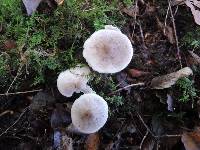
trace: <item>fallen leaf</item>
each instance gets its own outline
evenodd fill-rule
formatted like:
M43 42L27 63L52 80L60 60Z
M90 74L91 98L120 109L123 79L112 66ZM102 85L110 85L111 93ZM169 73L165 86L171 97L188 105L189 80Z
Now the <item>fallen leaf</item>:
M71 122L71 117L70 113L66 111L62 104L56 104L56 107L53 112L51 116L51 127L53 128L57 128L69 125Z
M99 149L100 139L99 134L98 133L94 133L92 134L91 134L87 137L86 142L86 146L85 144L86 150L98 150Z
M64 1L65 0L55 0L55 1L58 5L62 5Z
M184 133L182 136L181 140L184 145L186 150L200 150L200 135L199 131L193 131L195 132Z
M23 2L25 6L27 13L29 16L36 11L37 8L42 0L23 0Z
M200 8L200 2L196 0L186 0L185 3L191 10L195 21L196 23L196 24L200 25L200 10L196 9L195 10L195 6L199 8Z
M184 68L183 68L175 72L165 75L164 75L157 77L153 78L151 82L151 88L154 89L161 89L168 88L175 84L177 80L183 77L187 77L192 74L193 74L192 70L190 69L192 68L186 67Z
M171 44L174 44L175 43L175 39L174 35L173 28L167 25L165 26L158 18L157 16L156 18L158 26L160 29L160 31L161 29L164 35L165 36L166 36Z
M153 114L151 123L152 125L152 131L156 134L154 135L160 136L164 134L165 132L164 123L163 119L164 120L163 118L159 116L154 115Z
M167 100L168 108L167 106L168 111L174 112L172 111L174 111L173 106L173 99L171 95L169 94L167 94Z
M200 64L200 57L198 55L191 51L189 51L190 54L193 58L196 63Z
M129 71L128 71L132 78L133 77L139 77L144 76L149 74L149 72L145 72L137 69L129 69Z
M4 48L7 50L9 50L17 47L16 42L12 40L6 40L4 43Z
M37 111L38 110L42 108L43 107L53 104L55 102L55 98L48 94L49 93L42 92L38 92L33 98L31 103L30 106L31 110Z

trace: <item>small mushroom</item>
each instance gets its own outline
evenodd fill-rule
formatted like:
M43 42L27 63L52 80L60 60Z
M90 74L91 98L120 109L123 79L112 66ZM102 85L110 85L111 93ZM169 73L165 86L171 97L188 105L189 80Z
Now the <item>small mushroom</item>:
M80 132L88 134L93 133L97 131L102 127L103 127L107 120L108 116L108 107L107 103L103 98L98 95L94 93L88 93L90 94L85 94L76 99L72 106L71 113L72 122L73 124Z
M131 60L133 55L133 48L131 43L127 36L124 34L117 28L110 25L106 25L105 28L95 32L85 41L84 45L83 56L86 60L90 67L94 70L100 73L115 73L120 71L127 67Z
M88 75L90 74L90 71L88 67L82 67L78 66L72 69L69 69L65 71L60 73L57 80L57 87L60 93L65 96L67 97L71 97L74 92L78 93L82 92L85 93L89 93L94 91L87 85L87 83L89 79Z

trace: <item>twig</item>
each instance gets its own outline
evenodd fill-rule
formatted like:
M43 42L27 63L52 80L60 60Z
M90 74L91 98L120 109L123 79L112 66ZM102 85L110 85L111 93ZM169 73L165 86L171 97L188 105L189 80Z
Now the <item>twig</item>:
M139 25L139 27L142 40L143 47L144 45L146 48L145 44L144 35L141 24L140 25L140 21L138 25Z
M144 86L146 84L142 82L141 83L131 84L121 88L108 94L108 95L112 95L113 94L121 91L128 88L138 86Z
M170 137L168 138L173 137L181 137L183 135L179 134L171 135L165 134L167 135L155 136L157 138Z
M153 132L152 132L144 121L143 119L138 112L136 112L138 117L139 117L140 120L143 124L147 130L152 136L156 138L156 137Z
M30 93L39 92L43 90L44 89L37 89L39 90L34 90L21 92L8 93L0 94L0 96L5 96L12 95L16 95Z
M140 144L140 149L142 149L142 147L143 143L147 136L149 132L148 131L147 129L146 133L143 138Z
M174 16L172 10L171 4L171 0L168 0L169 6L169 8L170 12L173 25L174 32L176 44L177 50L177 54L181 68L182 68L182 64L180 55L180 51L178 38L177 33L175 22Z
M6 93L7 95L10 90L12 86L20 74L23 67L23 65L20 65L19 70L18 68L17 74L10 85Z
M166 30L167 20L169 12L169 8L170 10L169 6L170 7L168 4L167 12L165 18L164 26L164 30L163 31L165 35Z
M0 118L1 117L8 113L13 114L13 111L11 110L7 110L3 112L0 114Z
M14 126L18 123L21 118L25 113L28 109L29 107L29 106L25 108L16 121L9 127L3 132L0 134L0 137L5 134Z
M136 0L135 3L136 12L135 10L134 13L134 21L135 21L132 34L131 36L131 40L132 39L135 32L136 24L137 14L138 4L138 0Z

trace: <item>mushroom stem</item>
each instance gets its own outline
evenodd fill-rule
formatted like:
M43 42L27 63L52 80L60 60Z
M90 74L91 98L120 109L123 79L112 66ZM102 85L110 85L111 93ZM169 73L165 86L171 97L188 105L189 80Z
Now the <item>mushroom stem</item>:
M86 85L85 87L80 90L85 94L90 93L96 93L90 86Z

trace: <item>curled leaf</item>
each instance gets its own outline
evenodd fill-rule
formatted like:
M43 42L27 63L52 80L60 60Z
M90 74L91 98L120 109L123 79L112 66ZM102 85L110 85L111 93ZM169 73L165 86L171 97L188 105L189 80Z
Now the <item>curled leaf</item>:
M184 68L183 68L175 72L165 75L164 75L157 77L153 78L151 82L151 88L154 89L163 89L168 88L175 84L177 80L184 77L188 77L189 75L193 74L192 70L190 69L192 68L186 67Z

